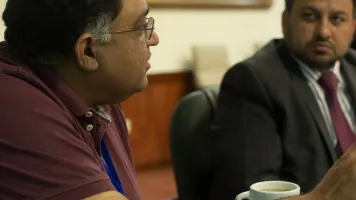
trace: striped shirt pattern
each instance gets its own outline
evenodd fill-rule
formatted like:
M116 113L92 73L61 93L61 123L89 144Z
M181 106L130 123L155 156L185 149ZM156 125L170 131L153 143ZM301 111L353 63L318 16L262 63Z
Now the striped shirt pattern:
M311 89L318 104L325 121L332 143L336 147L338 141L335 132L326 100L324 91L317 81L321 77L322 73L318 71L313 70L306 65L294 56L293 57L299 65L302 72L308 82L308 84ZM340 62L341 61L337 61L332 69L329 69L334 72L339 80L338 91L338 99L342 110L345 115L348 122L352 130L355 132L355 120L354 112L350 104L351 100L349 95L346 90L346 84L341 74L340 67L341 67Z

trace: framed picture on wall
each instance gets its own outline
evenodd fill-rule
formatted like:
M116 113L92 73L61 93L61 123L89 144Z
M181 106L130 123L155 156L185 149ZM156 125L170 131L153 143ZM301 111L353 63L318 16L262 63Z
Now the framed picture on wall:
M168 7L179 8L177 7L184 8L267 8L272 4L272 0L147 0L148 4L152 7Z

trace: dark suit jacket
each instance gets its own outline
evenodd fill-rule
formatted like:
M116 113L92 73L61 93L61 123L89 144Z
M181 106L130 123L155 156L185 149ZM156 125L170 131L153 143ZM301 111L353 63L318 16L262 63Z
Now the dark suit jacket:
M264 180L285 180L300 184L302 192L307 192L313 189L331 166L340 156L331 143L325 122L314 95L296 62L291 58L290 53L282 40L273 40L250 58L232 67L226 74L223 81L219 98L215 124L216 131L215 136L215 147L214 151L215 163L214 178L210 195L212 200L233 200L238 193L248 190L249 186L256 182ZM356 98L356 53L351 50L341 61L341 70L353 102Z

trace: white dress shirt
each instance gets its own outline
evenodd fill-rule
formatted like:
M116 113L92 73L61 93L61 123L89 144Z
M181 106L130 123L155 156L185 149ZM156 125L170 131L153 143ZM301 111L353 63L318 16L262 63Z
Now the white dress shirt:
M318 104L325 121L332 143L336 146L338 141L336 136L335 131L331 118L327 102L326 103L325 94L323 88L318 84L318 80L321 76L323 72L313 70L306 65L298 59L293 56L299 65L301 70L303 74L307 80L310 87ZM340 61L337 61L332 69L329 69L335 73L339 81L337 94L338 96L339 103L344 114L351 128L355 132L355 123L354 112L351 106L351 100L349 95L346 90L346 84L342 76L340 69L341 68Z

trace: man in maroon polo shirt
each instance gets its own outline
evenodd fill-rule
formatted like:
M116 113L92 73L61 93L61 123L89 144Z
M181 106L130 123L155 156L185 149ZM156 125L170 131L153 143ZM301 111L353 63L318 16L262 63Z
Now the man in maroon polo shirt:
M0 45L0 199L8 200L43 199L57 200L98 199L107 200L122 199L141 200L134 172L124 118L119 103L129 97L134 93L142 91L147 85L146 73L149 68L150 46L158 45L158 37L154 31L154 19L147 17L148 7L146 0L8 0L3 16L6 28L4 41Z

